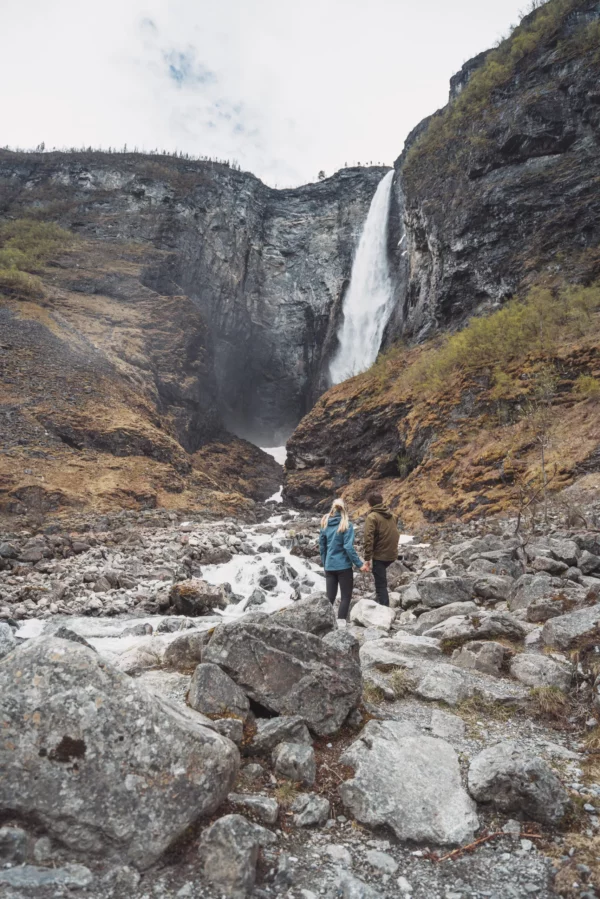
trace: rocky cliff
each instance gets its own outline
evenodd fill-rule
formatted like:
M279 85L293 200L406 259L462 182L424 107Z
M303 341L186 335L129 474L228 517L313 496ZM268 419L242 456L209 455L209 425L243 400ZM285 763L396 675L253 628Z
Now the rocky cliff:
M377 487L411 525L455 515L471 516L520 503L539 477L539 445L548 439L557 472L553 487L568 483L579 473L598 470L599 381L598 277L600 273L600 93L600 3L589 0L553 0L526 18L505 43L467 63L452 80L449 104L414 129L396 166L388 245L397 301L385 337L388 353L371 372L337 386L322 397L288 442L286 496L304 507L324 507L335 492L341 492L360 508L369 488ZM500 316L447 346L440 334L460 328L473 314L494 313ZM553 388L547 398L548 429L541 438L532 419L546 371ZM590 300L579 330L571 328L577 313L567 296L584 295ZM524 308L506 306L511 297L528 296ZM393 345L398 340L426 346L406 351ZM552 324L546 319L549 308L557 312Z
M552 0L525 18L510 38L494 50L479 54L452 77L449 105L421 123L408 138L404 151L396 162L395 197L391 218L390 249L395 271L396 310L387 335L388 344L399 336L420 340L439 329L457 325L472 313L493 309L544 273L560 268L579 281L600 273L598 246L600 238L600 94L597 87L600 65L600 4L595 0Z
M353 252L373 194L385 170L380 168L342 170L327 180L292 190L272 190L253 176L219 164L133 154L17 154L1 152L0 167L4 215L29 214L52 220L86 238L135 242L162 252L147 260L140 277L145 287L164 295L185 294L201 313L212 340L217 404L222 418L230 429L265 446L281 443L326 386L321 376L334 344L343 295L348 283Z
M16 154L0 151L0 291L3 437L2 502L4 510L49 510L71 505L211 506L216 491L262 499L277 491L282 469L249 443L232 439L233 432L267 445L281 442L324 388L320 375L332 348L355 245L382 169L346 170L324 182L295 190L273 191L251 175L220 165L172 158L93 153Z

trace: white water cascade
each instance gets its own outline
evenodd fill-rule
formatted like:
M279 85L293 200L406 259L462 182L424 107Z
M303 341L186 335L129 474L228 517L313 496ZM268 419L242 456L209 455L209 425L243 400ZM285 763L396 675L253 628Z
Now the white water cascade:
M359 243L352 269L350 285L344 301L342 325L339 332L339 350L330 363L330 375L332 383L336 384L365 370L373 364L379 351L384 330L392 310L392 290L387 257L387 226L391 191L394 171L386 174L378 186L372 201Z

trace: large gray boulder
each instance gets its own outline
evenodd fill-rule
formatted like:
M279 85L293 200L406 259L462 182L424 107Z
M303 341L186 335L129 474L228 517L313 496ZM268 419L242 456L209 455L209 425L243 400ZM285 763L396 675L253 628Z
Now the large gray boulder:
M300 715L314 732L320 735L332 734L338 730L351 710L359 703L362 691L362 681L360 667L353 656L339 653L315 635L287 627L281 627L269 622L251 623L241 621L218 627L203 654L204 661L215 663L228 673L250 698L272 711L285 715Z
M517 742L509 741L486 748L473 759L468 774L468 786L471 796L479 802L490 803L504 813L521 811L531 819L544 824L554 825L560 822L569 806L569 798L562 784L544 761L525 752Z
M187 698L188 703L191 707L208 716L214 715L218 716L231 715L246 721L250 712L250 705L247 696L230 677L215 664L207 663L201 663L195 670L191 680Z
M526 631L522 623L507 612L480 612L472 615L449 618L425 632L425 636L431 637L458 645L471 640L490 640L502 637L518 641L525 637Z
M494 602L507 600L512 590L514 581L512 577L493 574L481 574L474 578L472 586L472 591L474 595L488 602Z
M290 627L320 636L336 630L336 618L333 606L324 593L316 593L302 599L290 606L274 613L271 617L272 622L282 627Z
M472 600L467 602L462 602L452 603L424 613L419 616L415 624L411 626L411 631L417 635L421 635L438 624L451 617L458 617L479 612L479 607Z
M372 721L365 727L360 737L341 757L341 762L355 769L354 778L342 784L339 789L343 803L359 822L373 827L388 825L399 839L446 845L471 841L478 824L475 806L462 785L458 757L454 749L446 741L423 734L407 723L395 721Z
M545 645L565 650L577 647L580 643L592 640L600 640L600 603L593 606L583 608L548 620L542 630L542 639Z
M231 814L220 818L203 832L200 844L200 856L203 863L205 877L229 899L243 899L251 893L255 883L257 862L260 847L276 843L276 838L270 831L249 821L241 815Z
M572 678L572 673L566 661L561 662L542 654L522 653L517 653L510 662L510 674L522 683L534 688L548 686L557 688L563 691L568 691Z
M201 816L212 814L226 797L238 772L239 754L233 743L195 721L195 715L161 701L85 646L55 638L41 638L16 649L0 662L0 694L2 698L2 740L0 744L0 807L22 820L34 819L51 836L84 855L115 856L143 868L153 863L171 843Z
M505 646L494 641L470 641L452 653L452 664L468 669L479 671L494 676L500 675L504 663L507 650Z
M275 774L306 786L312 786L316 778L316 761L313 747L304 744L292 743L281 743L273 750L272 757L273 770Z
M528 608L535 600L550 599L557 596L569 595L570 591L566 587L564 581L544 573L537 574L523 574L514 584L508 602L511 611L515 611ZM577 598L578 594L575 590L572 595Z
M395 666L403 667L411 659L420 659L435 660L441 658L440 644L438 640L420 636L399 635L394 638L384 638L366 642L360 649L360 658L363 669L376 668L386 669Z
M403 608L418 604L431 609L452 603L469 601L472 597L472 593L468 580L461 577L439 577L437 578L426 578L418 580L415 586L418 592L418 599L412 603L406 603L403 598Z

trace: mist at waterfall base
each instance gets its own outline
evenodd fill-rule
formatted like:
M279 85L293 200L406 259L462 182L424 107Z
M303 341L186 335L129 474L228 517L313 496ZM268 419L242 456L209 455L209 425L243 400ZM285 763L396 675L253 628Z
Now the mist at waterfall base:
M386 174L379 184L370 206L369 212L361 235L352 269L350 285L346 294L343 307L343 321L338 335L339 349L330 364L329 372L332 384L336 384L369 368L376 361L385 327L392 311L393 296L387 254L387 227L392 183L394 174L393 170Z

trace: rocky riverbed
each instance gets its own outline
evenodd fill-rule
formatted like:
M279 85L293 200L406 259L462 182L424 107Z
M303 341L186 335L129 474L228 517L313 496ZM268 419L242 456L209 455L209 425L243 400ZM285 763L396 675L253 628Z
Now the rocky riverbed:
M255 896L444 899L502 897L596 896L600 820L600 768L598 763L598 626L600 622L600 532L583 530L516 536L509 521L450 528L431 544L404 538L399 561L390 568L391 609L374 604L370 577L358 575L350 627L340 631L325 596L317 548L318 520L271 503L259 508L252 523L162 512L122 513L29 532L5 533L0 540L0 673L2 697L0 883L6 897L71 895L144 897Z

